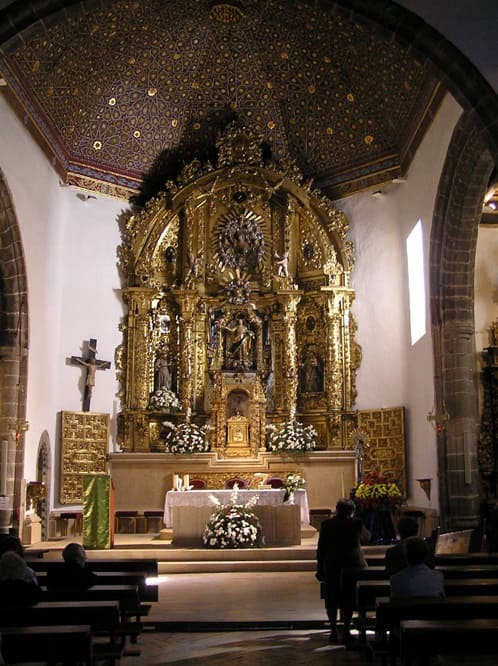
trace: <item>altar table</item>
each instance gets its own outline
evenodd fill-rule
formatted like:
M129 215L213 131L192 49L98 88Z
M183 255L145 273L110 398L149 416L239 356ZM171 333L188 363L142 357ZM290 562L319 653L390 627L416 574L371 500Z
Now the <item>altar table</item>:
M217 507L209 500L210 496L214 496L223 504L228 504L234 491L227 489L221 490L167 491L164 509L164 523L166 527L173 527L173 507L210 507L214 513ZM256 506L267 505L275 506L282 505L285 492L284 489L238 489L237 502L244 505L255 495L259 498ZM300 522L309 525L309 506L307 493L306 489L297 489L294 494L294 503L300 507Z

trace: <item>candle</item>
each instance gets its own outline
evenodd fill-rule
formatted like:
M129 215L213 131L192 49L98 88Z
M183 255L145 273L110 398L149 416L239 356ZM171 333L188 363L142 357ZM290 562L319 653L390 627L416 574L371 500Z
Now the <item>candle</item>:
M345 496L344 480L344 476L342 471L341 474L341 497L344 498Z
M189 474L185 474L183 480L184 490L189 490Z
M178 490L178 482L179 478L177 473L173 474L173 488L174 490Z
M1 459L0 482L0 495L7 495L7 471L8 449L8 440L2 440L1 447Z

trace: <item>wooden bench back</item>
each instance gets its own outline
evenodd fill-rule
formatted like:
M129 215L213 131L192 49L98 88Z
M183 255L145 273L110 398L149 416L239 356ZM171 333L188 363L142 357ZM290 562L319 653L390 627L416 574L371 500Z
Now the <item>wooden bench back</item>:
M87 566L93 571L98 572L117 571L138 572L142 573L148 577L154 578L158 576L158 563L157 559L127 559L123 558L111 559L93 559L90 552L87 562ZM39 559L31 559L26 555L26 560L31 568L37 572L47 572L54 568L60 567L64 565L62 558L57 560Z
M53 663L66 662L73 663L77 654L79 664L86 666L94 666L91 626L87 625L56 625L54 626L38 626L2 627L2 652L5 662L9 664L24 662L44 662Z

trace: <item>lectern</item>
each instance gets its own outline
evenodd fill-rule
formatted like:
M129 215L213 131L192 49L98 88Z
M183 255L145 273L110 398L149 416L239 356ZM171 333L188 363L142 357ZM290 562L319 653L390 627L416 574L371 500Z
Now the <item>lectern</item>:
M111 477L105 474L90 474L82 476L83 503L83 546L88 549L109 549L113 547L114 537L114 489Z

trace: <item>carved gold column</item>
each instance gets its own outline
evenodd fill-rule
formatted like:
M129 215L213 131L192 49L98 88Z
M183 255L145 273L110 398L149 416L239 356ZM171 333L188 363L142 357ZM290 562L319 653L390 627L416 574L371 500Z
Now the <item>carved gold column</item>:
M124 451L149 451L149 433L147 411L148 401L151 388L150 383L152 375L152 352L149 332L150 326L150 312L155 291L149 288L131 287L123 290L123 299L128 307L127 325L123 328L126 332L126 371L123 379L124 387L124 397L123 412L119 415L118 426L118 440Z
M123 289L123 297L128 308L127 345L126 390L126 400L125 409L147 409L150 391L151 363L152 364L149 333L150 323L150 313L152 306L152 300L155 294L153 289L133 288Z
M180 310L180 347L179 370L180 381L179 384L179 398L182 405L182 409L184 413L192 404L194 389L194 355L195 351L194 338L194 316L198 300L197 293L183 291L175 294Z
M353 290L346 288L322 287L322 292L326 300L324 308L327 320L327 362L328 370L325 381L325 388L327 399L327 408L330 439L338 446L344 444L340 440L341 433L342 413L351 409L353 400L352 381L350 369L351 361L351 335L349 322L351 302L354 294Z
M206 314L205 309L201 310L199 308L194 317L193 330L194 370L193 399L192 403L195 411L204 411L204 396L207 385L207 347L206 324Z
M301 293L293 291L291 292L279 292L277 295L277 301L282 305L284 313L283 318L283 369L282 375L284 379L283 393L284 409L294 411L297 403L298 378L297 361L296 329L297 319L297 307L301 299Z

